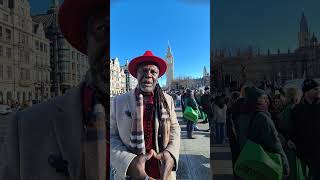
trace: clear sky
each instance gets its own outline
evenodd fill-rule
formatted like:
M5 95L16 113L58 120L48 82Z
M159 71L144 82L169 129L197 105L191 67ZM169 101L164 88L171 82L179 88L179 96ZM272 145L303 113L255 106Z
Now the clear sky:
M249 45L260 47L266 54L268 47L274 54L279 47L282 52L287 52L288 48L292 50L298 47L298 34L300 21L303 10L311 29L319 39L320 35L320 0L261 0L257 1L253 0L213 0L213 16L213 43L215 48L231 47L233 48L242 47L246 47Z
M155 55L164 58L167 50L169 39L175 62L175 69L174 76L189 76L198 77L202 76L204 65L209 71L210 55L210 0L118 0L111 0L111 32L110 36L111 40L111 58L119 57L121 64L124 64L126 59L130 60L141 55L147 50L152 50Z
M38 14L42 14L46 13L50 6L52 5L53 1L54 0L28 0L31 8L31 14L33 15ZM64 0L59 0L60 3L64 2L62 1Z

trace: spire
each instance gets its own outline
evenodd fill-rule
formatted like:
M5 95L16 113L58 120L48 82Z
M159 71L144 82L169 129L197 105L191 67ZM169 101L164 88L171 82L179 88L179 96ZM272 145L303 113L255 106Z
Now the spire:
M59 7L59 1L57 0L52 0L52 5L55 7Z
M308 24L307 19L304 13L305 12L302 12L302 16L300 22L300 32L307 32L305 33L309 32Z

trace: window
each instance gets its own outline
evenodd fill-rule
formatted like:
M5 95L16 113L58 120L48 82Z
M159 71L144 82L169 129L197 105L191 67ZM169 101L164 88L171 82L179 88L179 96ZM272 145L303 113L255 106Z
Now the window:
M80 64L77 64L77 70L79 73L80 69Z
M11 30L10 29L6 29L6 40L11 40Z
M7 74L8 80L11 80L12 78L12 67L11 66L7 66Z
M75 68L75 63L73 61L72 66L72 70L76 69Z
M30 59L29 54L28 52L25 52L25 61L28 65L30 63Z
M2 0L0 0L0 5L4 5L4 1Z
M43 52L43 43L40 42L40 51Z
M39 50L39 41L37 41L35 42L36 50Z
M24 69L22 67L20 70L20 79L23 80L24 79L23 75Z
M3 48L4 47L0 46L0 57L4 56L3 55Z
M39 77L40 75L39 71L36 71L36 81L39 81Z
M76 52L72 51L72 59L76 58L75 57L75 53Z
M77 54L77 60L79 61L80 58L80 54L78 52Z
M74 73L72 76L72 80L75 80L76 77Z
M6 56L9 58L13 57L12 56L12 49L8 47L6 49Z
M44 52L47 53L47 44L44 44Z
M4 13L3 16L3 21L8 22L9 20L9 16L8 15Z
M0 79L3 79L3 65L1 63L0 68Z
M30 80L30 70L28 68L26 71L26 80Z
M0 26L0 38L4 37L3 36L3 33L2 26Z

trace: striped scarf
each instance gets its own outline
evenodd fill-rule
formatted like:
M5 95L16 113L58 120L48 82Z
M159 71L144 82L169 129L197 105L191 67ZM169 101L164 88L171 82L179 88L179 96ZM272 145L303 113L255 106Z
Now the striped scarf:
M109 137L109 133L107 133L106 118L106 110L104 106L99 101L94 90L87 86L83 86L83 95L84 117L85 134L84 138L83 149L85 174L86 180L104 180L109 179L109 146L108 142Z
M130 146L129 148L131 152L136 154L138 155L142 154L146 154L145 140L144 137L143 116L144 108L143 99L143 95L139 93L136 97L136 114L132 121L130 139ZM166 132L168 132L168 127L165 125L167 121L170 121L170 115L167 108L166 109L164 103L167 103L164 98L160 98L158 94L156 92L155 94L155 98L156 114L155 119L159 121L159 126L158 145L161 152L165 147L163 146L169 141L169 137Z

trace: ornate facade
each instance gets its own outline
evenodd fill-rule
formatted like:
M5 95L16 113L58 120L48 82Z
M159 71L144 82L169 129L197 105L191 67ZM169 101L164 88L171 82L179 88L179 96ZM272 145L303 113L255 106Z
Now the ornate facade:
M46 38L43 30L43 26L32 20L30 13L30 6L27 0L1 0L0 3L0 104L11 104L12 101L17 101L20 103L31 100L47 99L50 95L50 81L49 77L50 69L50 55L49 42ZM42 89L37 88L40 82L42 85Z
M259 50L257 54L250 51L243 53L238 52L236 56L226 56L226 54L223 50L213 56L213 84L215 88L222 89L228 87L233 88L237 88L245 81L250 81L256 83L268 84L274 87L282 86L287 80L297 79L306 77L313 78L320 78L320 47L316 37L310 35L307 20L303 13L300 23L300 30L298 34L298 48L293 52L289 51L281 54L280 50L275 54L271 54L269 49L267 55L261 55Z
M58 17L59 5L58 0L53 0L52 5L46 14L36 15L32 17L34 21L44 26L45 33L46 37L50 40L50 66L52 70L50 76L50 81L52 85L51 90L52 97L61 95L65 93L65 91L72 87L76 86L83 80L86 73L89 68L88 57L71 46L67 41L62 35L59 28L57 19Z
M121 94L125 92L126 92L126 75L124 69L120 67L119 59L117 58L113 58L115 59L111 59L110 66L110 95L113 96Z

